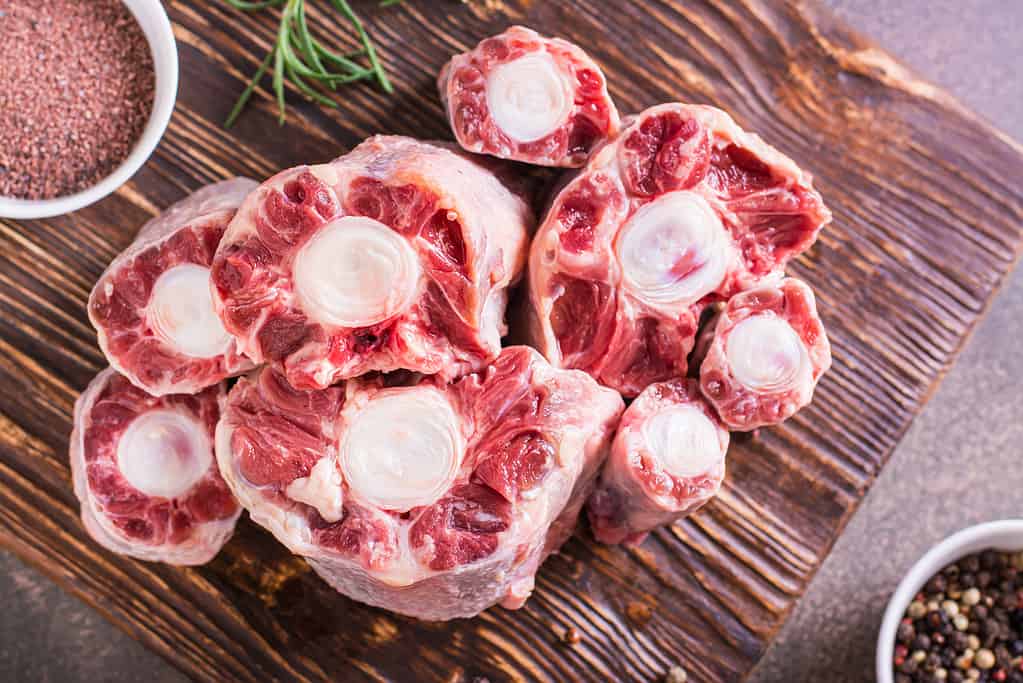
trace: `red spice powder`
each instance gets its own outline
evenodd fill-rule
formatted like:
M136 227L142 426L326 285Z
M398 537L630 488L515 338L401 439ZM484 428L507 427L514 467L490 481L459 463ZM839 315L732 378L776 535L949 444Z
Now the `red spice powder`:
M144 129L152 109L155 79L152 57L143 33L131 13L119 0L0 0L0 195L25 199L44 199L67 195L86 189L110 174L129 154Z

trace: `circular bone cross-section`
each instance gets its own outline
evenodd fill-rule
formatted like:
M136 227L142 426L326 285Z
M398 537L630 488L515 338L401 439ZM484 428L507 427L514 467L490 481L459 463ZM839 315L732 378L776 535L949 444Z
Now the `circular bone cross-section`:
M780 391L793 386L802 379L801 374L811 372L805 347L792 327L784 320L772 314L761 314L744 319L735 326L726 342L726 355L734 377L747 388L756 391Z
M208 470L212 461L212 445L204 425L195 418L178 411L157 410L143 414L131 422L117 444L117 463L127 482L146 495L173 498L183 494L195 485Z
M464 448L459 430L458 419L444 395L430 386L379 393L361 408L349 424L341 443L341 468L353 495L362 502L386 510L402 512L435 502L449 489L459 469Z
M149 309L154 332L170 347L185 355L197 358L210 358L225 353L233 342L214 311L210 289L208 268L192 263L177 266L163 273L155 283Z
M324 323L347 327L363 327L375 324L394 316L406 308L416 294L420 277L419 259L407 241L387 226L373 219L362 217L342 217L327 225L312 237L298 252L294 266L295 289L307 314Z
M728 233L720 219L702 196L691 192L680 191L667 194L640 208L622 228L617 241L617 254L627 287L638 297L654 305L690 306L719 287L733 258L734 250Z
M659 460L667 473L675 477L691 477L704 474L720 463L721 453L719 427L700 407L686 404L667 408L658 412L643 425L642 433L646 450L652 457Z
M496 67L488 77L487 90L487 102L494 121L509 137L522 142L529 142L545 137L564 124L571 110L571 94L553 60L548 53L533 53Z

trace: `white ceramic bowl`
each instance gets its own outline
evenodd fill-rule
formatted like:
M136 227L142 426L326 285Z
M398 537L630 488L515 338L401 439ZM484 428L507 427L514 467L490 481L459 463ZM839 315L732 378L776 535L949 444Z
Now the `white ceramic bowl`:
M47 200L28 200L0 197L0 218L27 219L50 217L71 212L96 202L114 191L129 179L147 160L163 135L171 116L176 98L178 82L178 54L172 28L161 0L122 0L137 20L149 44L153 59L155 72L155 88L153 108L148 122L134 148L123 162L108 176L96 184L78 193Z
M1023 519L1010 519L976 525L957 532L929 550L910 570L897 587L887 606L880 629L876 655L876 674L878 683L893 683L894 676L892 665L897 628L910 602L930 578L944 567L965 556L989 548L1008 551L1023 551Z

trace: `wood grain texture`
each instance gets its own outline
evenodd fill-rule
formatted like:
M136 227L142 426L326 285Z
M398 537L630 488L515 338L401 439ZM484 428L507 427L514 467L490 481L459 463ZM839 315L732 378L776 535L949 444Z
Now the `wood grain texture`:
M398 91L393 98L365 85L341 90L337 113L304 103L291 91L288 124L279 129L265 84L231 132L219 126L270 44L275 26L272 14L243 15L216 2L169 2L180 51L182 87L169 131L147 166L113 197L69 217L0 225L0 541L198 680L345 680L349 681L658 680L669 666L682 663L694 681L741 681L769 642L905 429L936 386L1019 253L1023 229L1023 150L810 3L691 0L530 2L408 0L398 8L360 4ZM329 160L376 131L450 138L434 90L434 75L446 58L514 21L576 41L604 65L615 101L624 113L673 98L720 106L812 171L836 221L791 271L812 283L834 344L835 363L810 406L783 427L733 439L727 481L718 499L692 518L632 550L596 545L585 529L542 568L535 595L520 612L492 609L476 619L443 624L418 622L362 606L335 594L261 530L246 522L213 564L197 569L176 569L116 558L88 540L78 520L66 454L72 402L103 362L84 304L94 280L146 219L199 185L237 173L261 178L290 165ZM349 48L324 14L313 11L314 28ZM571 627L582 637L572 646L560 638Z

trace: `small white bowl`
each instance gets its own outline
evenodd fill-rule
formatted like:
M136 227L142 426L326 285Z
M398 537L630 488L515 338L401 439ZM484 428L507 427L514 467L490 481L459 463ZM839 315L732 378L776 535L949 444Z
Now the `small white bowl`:
M876 655L876 674L878 683L894 683L893 658L897 628L909 604L930 578L946 566L967 555L990 548L1005 551L1023 551L1023 519L1009 519L976 525L957 532L929 550L910 570L897 587L886 608L879 633Z
M178 55L171 24L160 0L122 0L137 20L150 46L155 70L155 87L153 107L149 120L134 148L123 162L108 176L89 188L75 194L44 200L26 200L0 196L0 218L29 219L50 217L71 212L89 205L103 198L120 187L145 163L164 134L174 108L178 83Z

